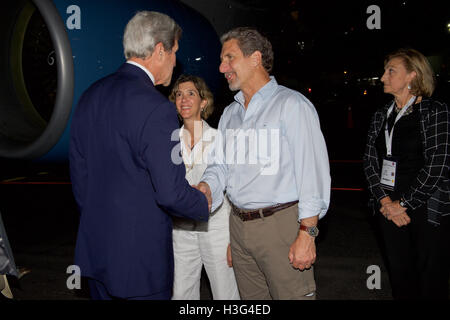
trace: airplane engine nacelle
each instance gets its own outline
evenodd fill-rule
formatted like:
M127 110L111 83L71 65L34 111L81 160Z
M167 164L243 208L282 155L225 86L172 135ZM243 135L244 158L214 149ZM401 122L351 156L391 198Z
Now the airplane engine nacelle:
M123 55L122 38L126 24L137 11L145 10L158 11L170 16L183 28L183 34L177 54L177 66L174 72L174 78L181 73L188 73L202 76L213 91L218 89L220 78L218 68L219 64L220 42L213 28L207 20L197 12L176 0L10 0L0 2L0 158L35 159L39 161L67 161L70 127L70 117L82 93L95 81L115 71L125 60Z

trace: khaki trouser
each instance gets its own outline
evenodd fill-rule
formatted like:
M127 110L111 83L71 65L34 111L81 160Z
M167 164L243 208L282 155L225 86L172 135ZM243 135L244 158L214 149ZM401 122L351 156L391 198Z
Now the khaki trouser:
M305 296L315 292L316 288L314 277L313 267L307 270L302 271L293 268L289 262L288 255L290 247L296 238L299 230L298 215L298 204L277 212L271 216L244 222L231 212L230 217L230 231L233 265L241 299L246 300L266 300L270 299L297 300L305 299L310 300L315 299L315 294L311 296Z

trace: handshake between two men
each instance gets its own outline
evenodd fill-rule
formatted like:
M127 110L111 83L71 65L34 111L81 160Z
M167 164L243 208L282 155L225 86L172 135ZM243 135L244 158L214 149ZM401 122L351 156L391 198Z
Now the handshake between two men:
M200 191L204 194L207 199L208 203L208 207L209 211L211 211L212 205L212 196L210 188L208 184L204 182L201 182L197 185L192 185L192 187Z

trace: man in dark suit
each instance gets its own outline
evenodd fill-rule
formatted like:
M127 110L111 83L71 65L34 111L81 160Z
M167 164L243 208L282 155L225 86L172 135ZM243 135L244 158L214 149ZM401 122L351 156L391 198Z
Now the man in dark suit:
M181 29L169 16L155 12L142 11L136 14L127 25L124 35L124 51L127 62L120 67L118 71L96 82L82 96L72 119L70 154L70 169L74 195L80 209L80 222L75 252L75 263L80 267L82 276L87 277L92 299L170 299L173 279L172 223L170 214L207 222L209 214L209 205L204 195L191 187L185 179L185 167L178 158L177 141L172 141L173 132L179 128L175 106L155 89L155 85L169 86L175 64Z

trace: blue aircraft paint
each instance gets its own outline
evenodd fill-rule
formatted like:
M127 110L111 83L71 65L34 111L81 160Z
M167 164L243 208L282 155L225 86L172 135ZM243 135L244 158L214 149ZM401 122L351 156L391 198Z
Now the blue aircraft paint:
M221 78L218 70L220 50L220 41L211 24L200 14L193 9L176 0L54 0L55 5L65 25L72 50L74 65L74 95L72 113L82 93L93 83L99 79L115 71L125 60L123 53L122 39L124 30L127 23L137 11L146 10L162 12L170 16L180 25L183 30L182 38L179 43L179 50L177 54L177 69L184 73L194 74L203 77L213 92L217 91ZM57 143L48 153L38 159L39 162L46 161L58 162L67 160L69 143L70 127L70 118L66 129ZM73 12L66 10L73 5L80 7L80 29L67 29L67 22Z

